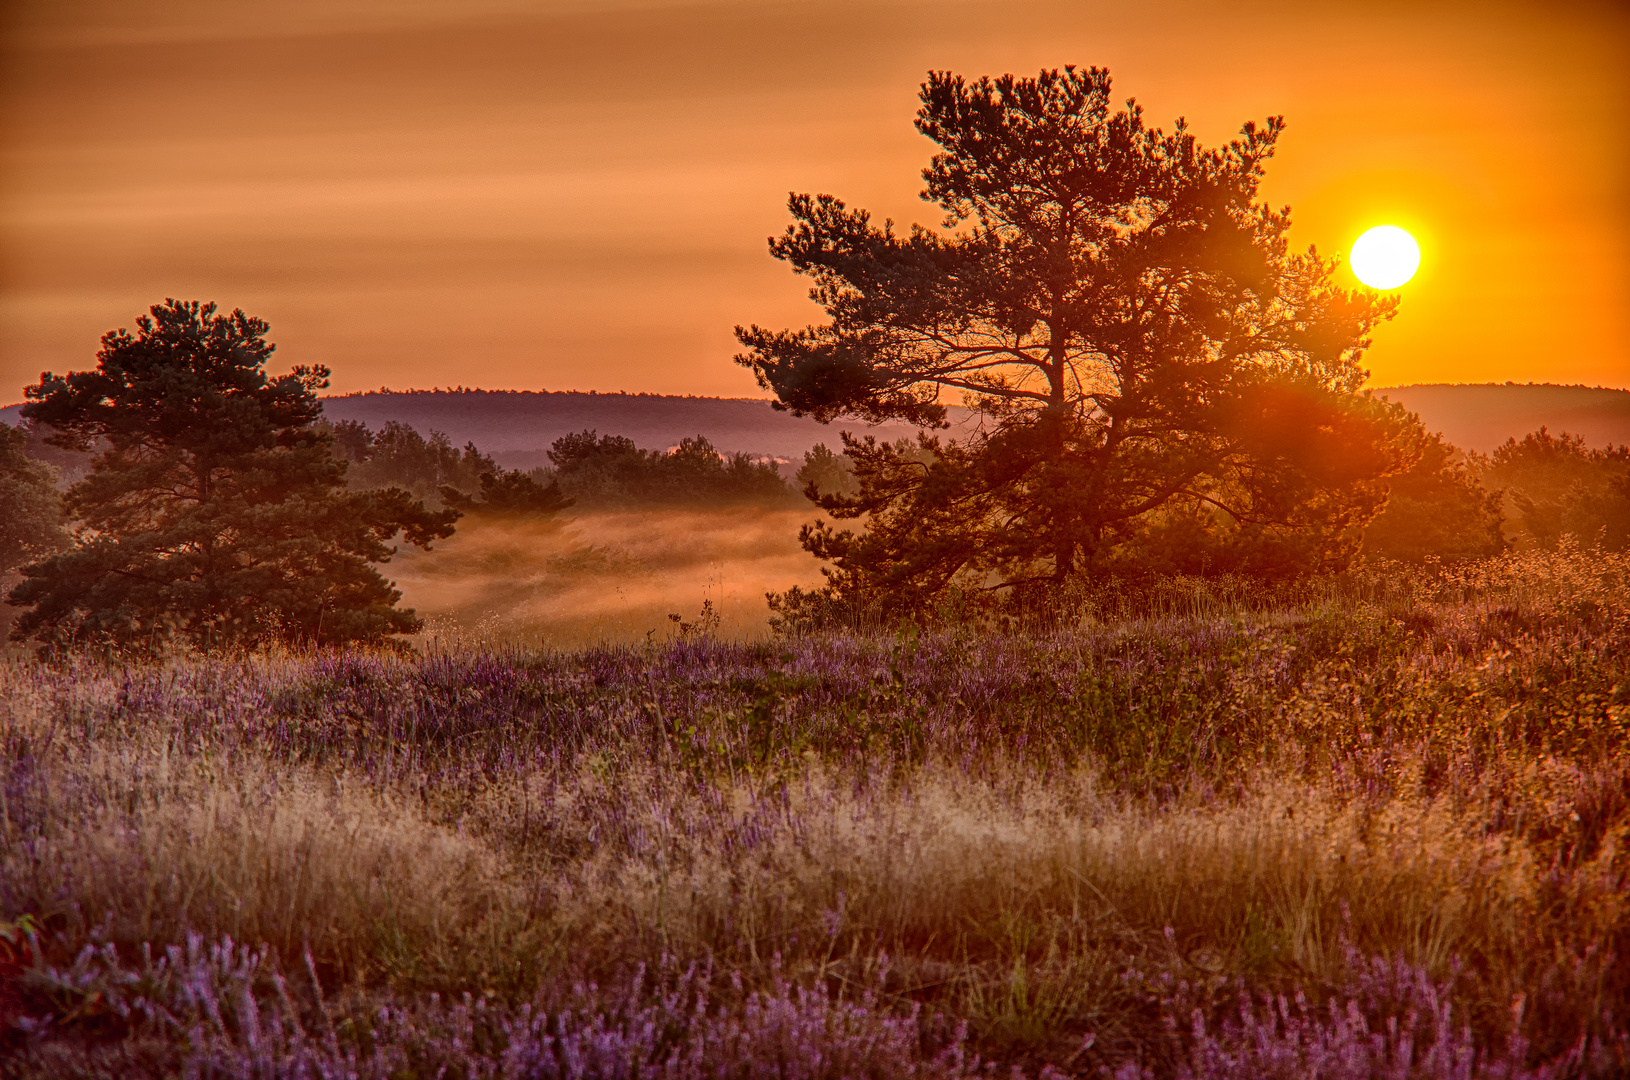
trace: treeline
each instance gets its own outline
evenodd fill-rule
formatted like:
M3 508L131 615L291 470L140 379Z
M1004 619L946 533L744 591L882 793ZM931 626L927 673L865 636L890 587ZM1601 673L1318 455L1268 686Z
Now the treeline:
M357 421L342 421L331 426L335 454L347 460L346 485L355 490L398 488L417 498L466 514L490 514L552 516L573 503L551 480L501 468L471 442L456 450L444 433L432 432L428 439L408 425L389 421L377 433Z
M556 439L548 452L551 467L508 471L472 442L456 448L443 432L423 434L406 424L390 420L376 431L363 422L344 420L330 425L336 455L347 461L346 486L356 491L397 487L430 504L472 515L510 514L552 516L569 507L604 508L644 505L808 505L806 494L852 496L858 489L852 458L821 443L808 450L790 482L774 461L718 452L704 435L684 439L673 451L641 450L630 438L587 430ZM1630 446L1591 447L1579 436L1541 429L1485 454L1461 451L1440 436L1432 436L1419 463L1391 480L1388 506L1363 532L1363 551L1373 557L1413 562L1487 557L1511 549L1554 549L1563 536L1613 552L1630 547ZM0 426L0 491L11 511L0 525L0 560L11 566L61 542L56 501L40 491L84 476L90 455L51 447L36 424L14 429ZM1206 521L1173 518L1150 530L1131 570L1199 574L1235 571L1208 541Z
M392 420L375 432L359 421L340 421L332 426L336 451L350 462L347 479L350 488L400 487L421 498L466 511L552 513L567 506L610 507L641 505L724 505L750 503L795 506L802 496L782 476L776 463L743 453L722 454L702 434L685 439L671 451L643 450L627 437L587 430L556 438L547 454L552 466L527 471L505 470L470 441L460 450L440 431L425 437L410 426Z
M1437 434L1430 437L1418 464L1391 480L1388 505L1363 531L1362 550L1372 557L1410 562L1483 558L1509 550L1554 550L1565 535L1586 546L1617 552L1630 546L1630 446L1590 447L1582 437L1565 433L1555 436L1544 427L1519 439L1512 438L1489 454L1462 451ZM1202 517L1173 515L1150 528L1122 569L1193 574L1232 572ZM852 496L858 489L851 458L819 444L807 453L796 477L799 488L820 495Z
M539 475L550 475L566 491L585 505L760 503L794 505L799 494L786 482L774 461L757 459L745 453L722 454L702 435L683 439L671 452L640 450L631 439L616 435L601 436L591 429L556 439L548 453L553 468L536 470Z
M1438 436L1432 437L1421 460L1409 471L1391 480L1389 504L1364 532L1364 550L1371 555L1405 561L1486 557L1511 548L1553 550L1565 535L1583 544L1617 552L1630 547L1630 446L1589 447L1581 437L1567 434L1553 435L1545 427L1518 440L1513 438L1487 455L1461 452Z

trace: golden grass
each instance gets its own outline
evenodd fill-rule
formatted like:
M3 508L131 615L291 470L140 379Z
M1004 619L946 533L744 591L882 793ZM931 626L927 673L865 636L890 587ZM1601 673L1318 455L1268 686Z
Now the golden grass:
M1521 999L1533 1025L1566 1026L1553 1057L1582 1035L1622 1028L1624 982L1613 955L1630 937L1630 789L1624 752L1621 558L1522 556L1451 574L1399 578L1407 601L1260 611L1123 623L1063 643L948 634L932 643L937 664L968 652L1011 704L957 703L955 681L912 665L911 641L787 643L785 656L709 642L561 658L517 653L419 661L283 657L223 668L181 659L134 680L110 664L57 673L19 663L0 671L0 920L36 914L73 947L100 934L123 946L181 941L190 930L271 945L291 968L308 944L326 977L404 992L489 990L514 1002L565 979L606 978L635 964L712 959L760 988L781 977L872 987L970 1019L980 1047L1031 1061L1068 1059L1086 1031L1133 1048L1159 1042L1155 1001L1181 980L1224 998L1224 985L1340 987L1352 955L1399 956L1440 978L1460 967L1457 1007L1485 1040L1501 1040ZM1048 724L1144 725L1158 736L1198 706L1213 672L1229 705L1192 729L1207 752L1143 771L1135 740L1099 741L1132 757L1019 750L1003 709L1036 709ZM1084 650L1074 689L1109 694L1108 665L1134 662L1135 696L1062 699L1039 676L1069 648ZM889 738L930 714L941 727L924 761ZM212 688L232 670L251 686L211 720ZM821 749L754 757L755 731ZM259 702L292 727L286 736L252 719ZM483 692L527 709L524 719L493 712ZM820 725L877 726L872 743ZM959 758L959 731L982 744Z
M887 953L899 965L979 983L990 975L1076 953L1145 955L1154 967L1199 973L1294 971L1316 979L1332 978L1345 961L1344 942L1444 969L1453 955L1507 965L1517 956L1535 919L1536 860L1520 842L1488 838L1479 814L1417 797L1399 798L1376 811L1345 802L1320 787L1294 787L1266 777L1256 792L1237 802L1151 807L1099 794L1089 773L1036 785L973 783L955 773L930 769L897 788L868 797L810 774L766 814L740 791L731 843L657 804L628 829L643 833L649 854L600 853L563 880L559 917L606 955L646 954L659 947L722 956L750 968L778 953L795 969Z
M526 952L532 922L525 897L493 850L469 834L431 824L392 793L369 789L340 774L272 768L251 758L179 754L156 738L118 745L100 742L55 759L34 790L27 813L43 816L43 825L26 847L9 843L1 871L12 890L26 890L38 899L35 910L70 909L115 941L181 941L188 929L271 945L285 957L297 957L307 947L344 978L414 984L515 985L515 956Z
M1404 793L1380 804L1344 798L1331 787L1262 775L1240 799L1185 797L1161 806L1103 791L1090 770L1039 782L1016 768L982 780L933 764L894 782L859 787L812 762L788 784L717 781L699 792L648 766L617 767L592 756L561 770L505 778L465 805L459 823L432 822L409 777L376 786L346 772L273 765L250 754L182 753L158 731L52 743L23 807L7 806L4 880L31 910L67 912L117 942L178 941L190 929L271 945L290 961L309 946L324 967L354 981L423 989L477 988L524 996L552 971L612 969L665 954L715 957L768 980L772 969L864 983L886 962L898 992L951 1002L1000 1037L1044 1042L1070 1019L1095 1016L1109 1026L1127 967L1203 980L1239 973L1336 981L1350 943L1443 970L1454 956L1473 964L1499 993L1521 986L1534 944L1609 930L1626 918L1613 843L1604 844L1561 917L1539 909L1546 864L1510 832L1490 833L1487 806ZM48 733L13 714L13 735L40 742ZM12 844L22 813L36 823L32 844Z

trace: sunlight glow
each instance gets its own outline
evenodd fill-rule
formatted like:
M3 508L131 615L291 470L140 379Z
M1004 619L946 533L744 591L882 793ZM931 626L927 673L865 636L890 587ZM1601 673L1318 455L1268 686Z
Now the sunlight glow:
M1397 226L1383 225L1368 230L1355 241L1351 253L1351 267L1356 277L1366 285L1379 290L1395 289L1410 280L1418 269L1421 258L1419 247L1411 235Z

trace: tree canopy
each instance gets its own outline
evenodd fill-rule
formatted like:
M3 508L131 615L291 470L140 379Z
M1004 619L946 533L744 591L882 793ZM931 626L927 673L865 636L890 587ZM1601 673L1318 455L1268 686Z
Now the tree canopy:
M43 376L27 393L24 417L55 430L50 441L64 449L97 451L89 473L63 497L74 546L30 566L7 602L29 608L11 630L16 639L37 638L54 649L82 643L151 651L177 639L201 648L239 648L277 641L299 644L381 643L421 625L412 612L396 608L400 595L371 564L389 561L397 534L420 547L452 534L457 511L432 512L399 488L343 493L346 463L334 455L332 434L316 425L327 369L300 365L276 379L266 374L268 324L238 311L220 316L214 304L168 300L137 320L135 333L122 329L104 335L95 370Z
M795 495L773 462L757 460L745 453L722 454L702 435L684 438L669 452L640 449L630 438L587 430L556 438L548 453L561 489L585 505L686 504L715 505L746 502L793 502Z
M1501 492L1486 490L1477 460L1460 452L1436 433L1427 438L1421 458L1407 471L1392 478L1387 508L1365 528L1364 552L1403 561L1422 561L1428 558L1455 560L1496 555L1505 549Z
M444 486L440 492L445 504L467 514L553 519L563 510L574 505L574 501L563 494L557 482L552 480L545 484L517 470L483 472L479 478L479 495L468 494L450 486Z
M1630 446L1588 447L1582 437L1565 433L1553 435L1543 427L1519 440L1512 438L1494 450L1486 464L1485 475L1490 484L1500 489L1513 512L1515 538L1520 546L1552 550L1568 534L1585 544L1617 551L1630 547Z
M469 495L479 488L481 474L501 472L494 460L468 441L460 451L443 432L432 430L427 438L410 425L397 421L388 421L375 433L362 422L343 420L332 426L337 450L351 463L346 479L353 489L399 487L420 498L436 499L443 488L451 487Z
M917 128L941 147L924 172L924 196L946 212L941 231L914 225L906 235L829 195L790 197L793 224L770 244L772 254L815 281L811 293L830 321L798 330L737 327L744 363L783 408L824 421L845 417L944 425L946 396L960 394L981 422L963 438L923 435L915 446L843 437L860 491L819 500L834 517L865 519L862 535L817 522L802 534L806 548L826 559L832 589L909 607L955 585L974 591L1063 582L1075 572L1103 573L1138 553L1172 522L1201 522L1208 545L1244 572L1283 573L1340 566L1354 554L1362 526L1385 504L1387 477L1412 465L1422 450L1419 423L1402 409L1359 393L1367 374L1358 363L1374 326L1394 313L1396 299L1334 285L1332 261L1288 248L1289 211L1257 203L1258 184L1284 125L1276 116L1219 148L1203 149L1180 119L1170 133L1146 126L1136 102L1113 112L1108 71L1068 69L974 81L938 71L922 86Z
M468 515L552 518L573 504L551 479L547 484L518 470L504 470L470 441L458 452L444 433L433 430L428 440L407 424L388 420L377 434L361 421L343 420L331 425L336 449L349 463L348 486L357 490L398 485L416 496L439 498L442 505Z
M0 423L0 505L6 509L0 516L0 574L10 571L21 563L62 546L66 539L60 528L60 500L55 486L56 470L31 458L26 452L29 432Z

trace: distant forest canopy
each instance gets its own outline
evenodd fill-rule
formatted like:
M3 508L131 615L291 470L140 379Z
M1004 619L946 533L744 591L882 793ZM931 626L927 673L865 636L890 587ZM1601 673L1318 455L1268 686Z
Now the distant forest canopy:
M458 390L359 394L323 399L338 453L351 461L346 485L354 491L398 485L426 503L470 512L557 514L564 510L642 504L726 504L805 505L804 492L853 495L852 461L841 452L833 428L771 410L764 401L643 395ZM1630 535L1630 457L1630 391L1544 384L1414 386L1377 391L1422 415L1428 430L1445 430L1416 469L1393 480L1389 508L1365 530L1365 550L1372 555L1403 559L1477 557L1509 547L1552 547L1564 533L1619 549ZM29 430L17 451L54 469L59 489L85 475L89 456L50 446L38 430ZM631 418L643 427L578 427L556 434L554 425L595 415ZM677 431L684 420L710 418L715 426L672 438L642 439L628 432ZM784 452L777 462L722 448L754 439ZM535 445L549 436L536 450L493 452L493 445ZM16 426L20 420L15 407L0 411L0 421ZM375 423L335 416L342 411L383 418ZM413 414L438 424L420 429L402 418ZM1467 446L1446 432L1470 433ZM888 434L899 424L870 429Z
M529 470L505 469L470 441L459 450L445 433L433 430L428 439L404 423L389 420L377 433L360 421L344 420L331 424L336 450L350 461L347 484L355 490L396 486L426 500L466 512L552 514L574 504L597 507L635 505L714 505L745 502L796 505L799 497L774 460L718 452L704 435L685 436L672 451L640 449L631 438L587 429L556 438L546 453L550 464Z
M717 450L707 435L685 436L673 448L643 448L627 435L585 429L558 436L540 455L548 463L530 468L503 468L503 454L490 454L472 440L459 447L440 429L425 437L404 422L388 421L376 432L360 421L333 422L336 449L352 461L348 486L357 489L397 485L432 504L480 512L484 477L489 491L511 490L511 511L552 515L573 505L581 509L638 505L800 505L806 493L852 495L856 489L851 458L820 441L779 467L771 460ZM1466 452L1444 436L1435 437L1419 465L1392 481L1390 505L1364 532L1364 548L1371 555L1405 560L1475 558L1514 548L1554 548L1564 533L1617 551L1630 543L1630 450L1542 426L1484 452ZM1578 400L1606 402L1594 415L1611 421L1618 394L1630 404L1630 392L1573 387L1404 387L1432 392L1425 399L1442 407L1446 390L1542 390L1531 399L1575 417L1585 414ZM1180 550L1167 553L1158 569L1178 573L1191 571ZM439 394L504 398L504 392L452 391ZM571 394L560 397L615 399L620 395ZM753 406L751 400L689 399ZM498 510L501 497L488 493L488 510ZM1523 414L1508 406L1501 415L1518 418Z
M837 443L835 432L814 421L774 410L767 400L574 392L457 390L383 391L324 398L324 412L329 421L356 420L377 429L390 420L407 424L422 432L442 431L458 446L473 441L505 468L529 469L549 466L548 451L556 439L587 429L626 437L645 450L667 450L677 447L682 439L703 433L720 452L767 456L795 462L816 442ZM850 428L891 440L914 435L916 430L905 424L855 425Z
M797 463L816 442L836 446L840 427L890 440L915 434L907 424L864 425L848 422L826 425L773 410L767 400L563 391L508 391L463 389L376 391L322 398L325 417L331 421L356 420L376 430L394 420L422 432L443 431L455 447L472 441L504 468L528 470L549 465L548 448L559 437L587 429L626 436L645 449L670 449L686 437L702 433L722 452L773 456ZM1463 450L1489 453L1509 438L1520 438L1541 428L1579 435L1591 446L1630 444L1630 390L1537 383L1509 384L1442 384L1379 388L1375 391L1418 414L1427 428ZM0 423L18 425L20 404L0 409ZM950 417L954 429L970 420L966 411L953 407Z
M843 428L890 441L915 434L906 424L867 425L851 421L825 425L773 409L763 400L574 392L460 390L372 392L323 399L325 414L330 420L357 419L377 428L389 419L407 423L422 431L445 431L456 445L473 440L505 467L527 469L547 464L547 448L557 437L588 428L625 435L644 448L669 449L687 436L701 431L722 451L774 456L796 461L817 442L837 446L836 430ZM1440 432L1453 446L1486 454L1509 438L1520 438L1541 428L1580 435L1591 445L1630 444L1630 390L1530 383L1514 384L1427 385L1381 388L1375 391L1418 414L1429 431ZM954 430L971 422L971 413L953 406L949 418Z
M395 483L436 505L447 505L439 490L449 485L466 496L479 496L482 473L521 475L544 486L556 479L550 449L558 440L590 430L628 440L648 461L698 434L727 459L743 453L779 458L785 483L778 487L766 477L739 486L775 503L793 502L812 480L821 491L848 494L853 490L847 459L827 447L837 448L836 428L858 428L886 440L914 434L907 425L820 424L771 409L768 401L655 395L459 389L366 392L323 399L324 417L334 426L340 451L353 461L348 485L355 489ZM1431 461L1457 449L1489 455L1508 439L1519 440L1544 428L1555 438L1566 432L1590 448L1630 445L1630 390L1530 383L1408 386L1375 391L1418 413L1429 431L1441 432L1446 450L1429 453ZM1423 547L1447 556L1467 546L1429 537L1447 526L1435 508L1446 495L1425 490L1437 482L1404 477L1394 483L1393 507L1371 527L1366 546L1405 558ZM585 505L638 501L675 485L658 479L635 480L624 461L621 485L609 483L604 470L562 482L562 494ZM26 455L56 468L63 484L83 476L87 457L49 446L39 432L29 433ZM1514 543L1524 543L1526 519L1546 537L1558 532L1545 513L1523 515L1511 495L1506 501L1504 531ZM364 463L356 438L365 429L370 440L395 430L376 461ZM1508 467L1485 486L1519 492ZM18 426L20 405L0 409L0 422ZM966 411L952 409L952 427L969 422ZM695 497L707 499L711 487L703 482ZM1525 498L1546 499L1537 489Z
M1429 431L1441 433L1448 442L1467 451L1490 453L1510 438L1519 439L1544 427L1553 433L1566 432L1580 437L1591 446L1630 445L1630 391L1610 388L1528 383L1460 385L1435 384L1385 388L1376 391L1419 415Z
M800 460L781 464L742 453L723 454L702 434L684 438L671 451L643 449L627 436L585 430L561 436L543 454L550 464L529 469L507 469L472 441L459 447L441 430L425 436L403 422L387 421L377 432L359 421L330 423L336 453L350 462L345 485L354 492L396 486L434 507L454 508L465 514L521 514L558 519L563 511L646 505L726 506L730 505L807 506L806 494L852 495L857 489L850 457L819 442L804 452ZM1489 454L1463 451L1441 436L1434 438L1418 466L1392 480L1389 505L1364 532L1364 550L1371 555L1403 560L1477 558L1509 549L1552 549L1564 534L1616 551L1630 545L1630 450L1625 444L1601 446L1569 432L1552 432L1543 427L1520 438L1509 438ZM32 427L12 435L15 453L48 468L60 488L86 474L89 457L50 446ZM1178 573L1190 571L1178 550L1158 569Z

